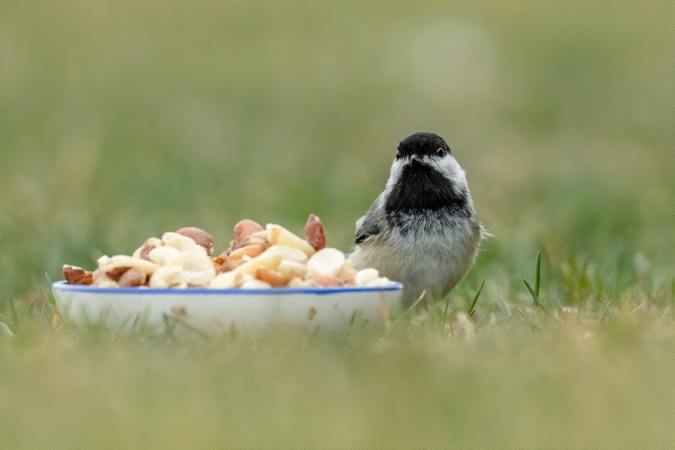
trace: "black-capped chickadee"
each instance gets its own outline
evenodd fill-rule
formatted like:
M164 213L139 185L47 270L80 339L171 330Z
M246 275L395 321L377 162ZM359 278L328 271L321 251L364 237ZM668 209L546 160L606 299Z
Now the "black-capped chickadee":
M408 136L400 142L386 187L367 212L356 224L356 249L350 257L355 268L373 267L379 270L382 275L404 284L404 302L409 304L417 299L424 291L434 299L441 299L464 277L474 262L484 230L476 214L464 171L457 162L445 140L436 134L428 132L417 132Z

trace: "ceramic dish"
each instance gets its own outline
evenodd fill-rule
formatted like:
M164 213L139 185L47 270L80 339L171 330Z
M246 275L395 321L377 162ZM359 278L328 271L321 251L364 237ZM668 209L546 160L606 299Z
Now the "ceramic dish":
M325 330L334 330L347 325L356 318L363 323L382 324L390 312L400 304L403 286L395 282L383 287L368 287L241 289L192 289L102 288L72 285L62 281L54 284L52 288L60 313L77 324L100 321L117 331L131 330L140 323L151 328L160 329L174 322L183 324L205 333L217 333L235 328L239 330L264 329L270 326L303 326Z

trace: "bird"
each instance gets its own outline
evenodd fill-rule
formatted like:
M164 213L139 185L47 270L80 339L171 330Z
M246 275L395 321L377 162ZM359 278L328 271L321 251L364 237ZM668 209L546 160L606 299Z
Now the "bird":
M433 132L414 132L400 141L384 190L364 215L356 221L355 247L349 258L356 269L371 267L377 269L380 274L403 284L403 303L409 306L423 300L427 301L443 299L464 277L473 265L479 250L480 242L487 234L477 215L465 174L445 140Z

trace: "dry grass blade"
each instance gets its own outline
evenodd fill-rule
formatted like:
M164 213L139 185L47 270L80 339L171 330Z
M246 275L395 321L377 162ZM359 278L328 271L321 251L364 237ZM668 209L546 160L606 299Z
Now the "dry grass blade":
M415 310L418 305L425 299L426 295L426 290L424 290L417 300L401 315L401 318L405 317L410 313Z

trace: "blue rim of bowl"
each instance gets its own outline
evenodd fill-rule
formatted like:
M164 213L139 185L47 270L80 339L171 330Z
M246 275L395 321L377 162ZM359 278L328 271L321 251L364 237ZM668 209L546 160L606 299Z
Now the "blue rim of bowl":
M293 294L316 295L322 295L342 293L384 292L400 291L404 288L401 283L392 282L386 286L376 287L354 287L296 288L241 289L192 288L186 289L164 288L165 289L147 288L104 288L88 286L71 285L64 281L60 281L53 284L52 289L55 291L63 291L89 293L112 294L175 295L288 295Z

